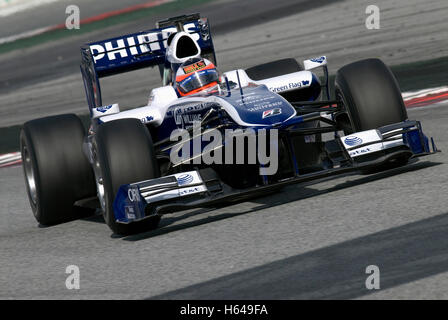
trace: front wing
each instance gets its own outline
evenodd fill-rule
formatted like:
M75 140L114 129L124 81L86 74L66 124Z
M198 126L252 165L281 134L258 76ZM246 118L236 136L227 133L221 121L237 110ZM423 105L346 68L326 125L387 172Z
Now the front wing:
M294 176L277 182L244 189L234 189L221 181L213 169L209 168L179 173L159 178L123 185L119 188L113 205L116 222L126 224L149 218L156 215L160 215L190 208L214 206L224 202L236 201L288 185L304 182L359 170L374 168L400 158L409 158L423 156L439 152L436 147L432 138L430 140L423 134L420 123L416 121L407 121L375 129L360 132L333 140L326 143L326 152L332 163L332 168L306 174L298 174Z

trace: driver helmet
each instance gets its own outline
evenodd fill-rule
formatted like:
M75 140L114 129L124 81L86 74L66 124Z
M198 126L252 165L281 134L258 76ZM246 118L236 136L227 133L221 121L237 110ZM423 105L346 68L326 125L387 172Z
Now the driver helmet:
M188 96L218 85L219 81L219 74L214 64L209 60L201 58L192 58L181 64L176 73L175 80L175 88L180 96Z

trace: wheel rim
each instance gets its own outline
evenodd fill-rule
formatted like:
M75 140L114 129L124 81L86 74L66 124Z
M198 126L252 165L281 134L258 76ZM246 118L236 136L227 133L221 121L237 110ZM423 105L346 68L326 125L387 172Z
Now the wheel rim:
M344 134L347 135L351 134L355 132L353 129L353 122L344 97L340 91L341 90L336 89L335 94L336 100L338 100L340 105L342 105L343 108L342 109L347 115L349 121L349 125L352 127L348 130L344 129Z
M101 177L96 179L97 191L98 198L103 212L105 211L105 207L104 190L104 186L102 182L102 178Z
M105 212L105 203L104 192L105 194L103 180L101 174L101 170L99 162L95 148L93 148L92 155L94 167L94 170L95 180L97 188L97 194L103 213Z
M26 146L23 146L23 151L22 155L24 167L26 181L27 183L27 188L30 195L31 200L34 206L36 206L37 202L37 193L35 179L35 175L34 170L30 156L30 154Z

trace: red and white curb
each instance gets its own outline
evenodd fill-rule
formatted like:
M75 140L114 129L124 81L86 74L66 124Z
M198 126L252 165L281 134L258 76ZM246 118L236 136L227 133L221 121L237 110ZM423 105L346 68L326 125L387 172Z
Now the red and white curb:
M443 101L448 101L448 87L437 87L439 88L426 89L413 92L407 92L402 94L405 104L407 108L421 107ZM5 167L21 164L22 161L20 152L14 152L3 155L0 155L0 168Z
M0 168L2 167L11 166L16 164L20 164L22 162L21 159L21 153L19 152L12 152L14 153L3 154L5 155L0 155Z
M445 86L436 88L420 90L419 91L403 93L403 97L405 104L407 108L420 107L427 106L425 105L433 104L447 100L448 100L448 86Z

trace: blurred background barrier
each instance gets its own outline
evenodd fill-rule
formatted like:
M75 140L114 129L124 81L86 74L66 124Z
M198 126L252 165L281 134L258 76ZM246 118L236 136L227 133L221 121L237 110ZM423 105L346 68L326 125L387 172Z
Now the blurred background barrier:
M40 6L46 4L54 2L61 1L62 0L0 0L0 17L3 17L11 15L18 12Z

